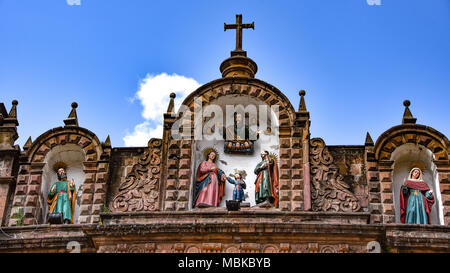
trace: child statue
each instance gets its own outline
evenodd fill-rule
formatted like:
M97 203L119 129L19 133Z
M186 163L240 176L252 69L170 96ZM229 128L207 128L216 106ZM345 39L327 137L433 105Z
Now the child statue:
M231 174L228 178L227 176L227 181L232 184L235 185L233 193L233 199L234 201L238 201L240 202L245 201L244 189L246 189L246 184L244 180L245 175L245 171L236 172L238 171L236 170L235 169L235 174ZM234 177L234 179L232 178L230 177Z

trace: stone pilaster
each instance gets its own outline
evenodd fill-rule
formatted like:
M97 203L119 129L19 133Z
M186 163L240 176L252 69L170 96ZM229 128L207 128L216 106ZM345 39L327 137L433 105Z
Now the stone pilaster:
M19 146L13 146L18 137L17 128L19 124L17 118L17 108L18 102L13 100L12 107L9 113L7 112L3 103L0 103L0 226L6 225L9 205L15 187L18 168L18 163L20 151Z
M444 225L449 226L450 226L450 168L448 160L436 160L434 162L437 167L438 174L439 176L441 196L443 208L444 224Z
M395 209L393 201L393 181L392 176L393 166L394 162L389 160L380 160L378 163L380 187L379 191L380 191L381 206L382 218L382 222L385 224L395 223Z

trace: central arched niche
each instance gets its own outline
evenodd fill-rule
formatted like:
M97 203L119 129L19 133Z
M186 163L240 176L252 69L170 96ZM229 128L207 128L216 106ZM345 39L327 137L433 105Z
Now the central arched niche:
M47 195L52 184L58 181L56 172L53 169L54 164L61 161L67 164L67 176L68 180L74 180L77 192L77 198L74 215L74 224L78 222L79 211L81 191L85 175L83 168L83 163L85 160L85 152L79 145L73 144L57 145L46 155L44 162L46 163L43 169L42 179L41 196L40 201L41 203L43 222L46 223L48 212Z
M245 170L247 174L245 181L247 186L245 191L246 201L250 203L250 206L255 206L255 184L256 176L254 173L255 166L261 161L261 152L266 150L277 155L279 160L279 140L278 131L274 128L270 134L260 135L260 138L255 142L254 151L251 155L237 154L228 154L224 152L224 144L225 140L194 140L194 157L191 188L190 191L190 198L189 207L191 210L193 206L192 202L194 186L196 179L196 174L198 167L204 160L203 151L207 148L213 147L219 154L219 159L216 163L219 169L223 170L227 176L234 173L234 169ZM255 105L258 110L261 104L270 108L271 106L262 101L247 95L231 94L219 98L209 103L220 106L223 112L224 125L226 122L226 105L242 105L244 108L249 105ZM226 200L231 200L234 188L234 186L226 181L225 194L219 207L226 207ZM277 114L271 109L267 119L267 126L272 127L279 127L279 122Z
M396 223L401 223L400 218L400 190L404 181L408 176L412 166L420 165L423 172L423 178L432 190L435 197L435 203L432 208L431 217L431 224L436 225L444 225L443 208L439 184L438 172L434 163L434 154L427 148L421 145L409 143L397 148L391 155L391 160L394 161L393 172L393 188Z

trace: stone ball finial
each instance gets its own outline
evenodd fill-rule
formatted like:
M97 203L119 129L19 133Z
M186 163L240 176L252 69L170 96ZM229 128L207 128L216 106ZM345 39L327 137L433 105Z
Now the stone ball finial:
M12 106L13 105L17 106L18 105L18 101L17 100L13 100L12 102Z
M412 103L408 100L405 100L403 103L403 104L405 107L409 107L411 104Z
M74 102L71 104L72 108L77 108L78 107L78 103L76 102Z
M299 93L300 96L305 96L306 95L306 91L304 90L300 90Z
M170 95L170 98L175 99L176 97L176 95L173 91Z

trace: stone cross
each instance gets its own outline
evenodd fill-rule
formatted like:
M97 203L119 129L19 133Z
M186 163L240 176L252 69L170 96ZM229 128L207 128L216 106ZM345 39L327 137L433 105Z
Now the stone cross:
M226 31L228 29L236 29L236 47L235 51L242 51L242 31L243 29L250 28L254 29L254 22L253 22L250 24L242 24L242 15L240 14L238 15L236 15L236 24L228 24L224 23L224 31Z

